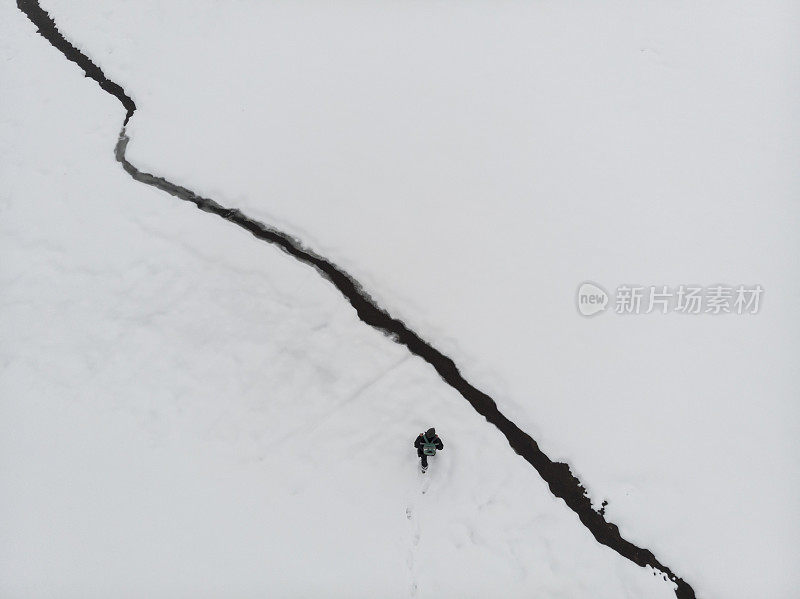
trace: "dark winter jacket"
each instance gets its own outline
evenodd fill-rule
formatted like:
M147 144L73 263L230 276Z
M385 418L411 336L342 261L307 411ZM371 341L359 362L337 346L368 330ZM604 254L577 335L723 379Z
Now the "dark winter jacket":
M443 444L441 440L438 435L434 435L433 439L428 439L428 442L433 442L438 450L443 450ZM420 450L422 446L425 441L423 437L424 433L420 433L416 439L414 443L414 447Z

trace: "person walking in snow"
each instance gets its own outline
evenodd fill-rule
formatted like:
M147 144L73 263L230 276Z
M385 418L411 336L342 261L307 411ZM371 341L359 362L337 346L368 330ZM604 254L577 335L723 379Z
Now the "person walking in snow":
M436 433L435 428L431 427L425 432L419 434L414 443L414 447L417 448L417 453L421 460L422 473L426 471L428 466L428 457L435 455L437 449L443 451L443 443Z

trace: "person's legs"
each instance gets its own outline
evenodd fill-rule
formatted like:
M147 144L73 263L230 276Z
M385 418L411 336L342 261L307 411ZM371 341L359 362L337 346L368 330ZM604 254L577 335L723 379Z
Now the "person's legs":
M422 469L424 470L428 467L427 456L423 453L422 448L417 448L417 453L419 458L420 457Z

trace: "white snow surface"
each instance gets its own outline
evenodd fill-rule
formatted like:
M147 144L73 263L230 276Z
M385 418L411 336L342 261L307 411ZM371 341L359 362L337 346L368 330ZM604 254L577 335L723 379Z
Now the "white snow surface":
M296 235L355 275L378 301L455 359L469 380L492 395L506 414L537 439L551 458L567 461L626 538L651 550L706 598L793 598L799 585L798 369L800 273L798 6L789 2L425 3L95 2L43 1L64 34L131 94L139 107L129 126L131 162ZM313 271L221 220L129 179L112 157L123 110L43 39L10 3L0 10L3 95L0 113L0 595L10 597L197 596L220 597L671 597L671 586L598 544L505 440L420 360L363 324L336 291ZM760 283L766 290L761 314L753 316L599 316L587 321L576 312L573 293L585 279L605 284ZM429 425L436 425L447 448L433 460L426 494L410 442Z

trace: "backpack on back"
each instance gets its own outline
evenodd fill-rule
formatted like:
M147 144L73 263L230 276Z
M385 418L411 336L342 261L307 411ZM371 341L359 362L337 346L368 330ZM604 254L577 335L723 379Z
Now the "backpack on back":
M434 441L429 441L424 433L421 434L423 440L422 447L422 451L423 455L430 456L435 455L436 451L436 445Z

